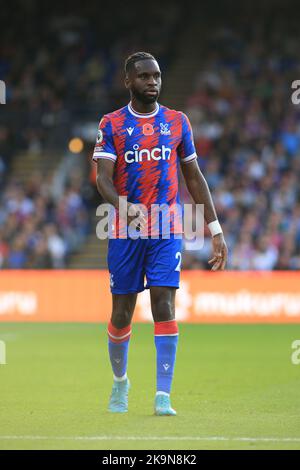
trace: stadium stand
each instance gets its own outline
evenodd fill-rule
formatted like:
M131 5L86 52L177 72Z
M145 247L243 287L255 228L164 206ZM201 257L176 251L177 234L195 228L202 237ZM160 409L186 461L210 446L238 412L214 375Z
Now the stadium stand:
M133 27L135 20L124 3L115 12L113 5L104 10L99 29L99 3L91 2L85 6L72 1L72 15L68 13L68 4L53 7L50 3L13 1L19 15L13 15L13 9L5 9L0 21L6 27L1 29L0 77L7 84L7 105L1 107L0 124L0 268L105 268L105 243L97 240L95 234L95 209L100 200L95 188L90 158L99 119L103 113L119 107L128 101L122 82L122 64L127 54L138 49L147 49L158 57L164 74L164 90L160 101L168 106L184 110L191 120L201 167L211 188L229 248L228 269L247 270L300 269L300 110L291 101L291 84L299 70L298 46L299 42L298 16L284 20L280 9L274 9L272 17L248 6L237 22L233 20L224 5L219 26L210 27L214 6L184 8L180 2L155 2L149 6L149 20L138 34ZM197 251L184 251L183 269L208 269L210 242L207 232L203 248ZM70 139L77 135L83 140L84 148L77 156L70 153L68 146ZM185 186L181 184L182 202L190 201ZM113 38L110 32L112 13L116 32ZM261 8L267 8L267 2L261 1Z

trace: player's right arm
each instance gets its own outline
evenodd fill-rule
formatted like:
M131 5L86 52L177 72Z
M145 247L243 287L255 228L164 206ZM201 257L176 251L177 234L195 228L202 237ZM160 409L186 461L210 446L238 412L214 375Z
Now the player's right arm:
M122 203L122 198L119 199L119 195L116 190L113 182L114 164L113 162L108 160L99 158L97 162L97 177L96 181L98 190L104 200L113 205L116 209L120 209L120 203ZM146 223L146 219L137 206L127 201L127 207L123 209L127 214L127 224L133 224L136 228L139 224L141 228L144 228Z
M98 134L93 156L93 160L97 162L97 176L96 180L97 188L99 192L105 201L113 205L116 209L120 210L120 203L122 203L122 199L118 193L113 182L114 168L117 157L117 152L114 143L112 133L112 126L110 121L105 115L101 120L99 124ZM140 224L142 228L146 224L146 220L137 206L127 201L127 206L125 209L128 214L130 208L130 215L127 216L127 224L133 222L133 226Z
M97 188L104 200L111 204L118 209L119 207L119 196L115 188L113 181L114 166L114 162L100 157L97 161L97 179L96 177Z

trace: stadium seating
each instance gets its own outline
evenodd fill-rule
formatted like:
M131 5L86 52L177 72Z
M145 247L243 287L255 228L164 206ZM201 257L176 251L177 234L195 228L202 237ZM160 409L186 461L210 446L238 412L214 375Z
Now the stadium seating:
M0 21L7 23L1 46L0 74L7 83L7 102L0 117L0 268L26 267L37 268L79 267L88 268L106 267L105 248L95 237L95 208L101 200L90 178L90 158L98 121L102 114L125 104L128 98L122 82L122 68L124 57L137 48L149 50L158 57L163 71L163 91L161 102L168 106L184 110L191 120L201 168L210 186L229 249L228 268L240 270L300 270L300 192L298 183L300 174L300 145L299 110L291 101L291 82L297 77L298 57L296 44L298 31L294 23L281 20L279 15L272 17L268 25L252 10L237 23L232 23L224 10L222 26L210 27L209 15L213 15L213 8L208 6L205 19L198 10L185 9L179 4L168 4L168 8L153 6L151 14L158 18L154 26L150 23L138 34L125 28L131 21L124 6L115 17L117 34L107 40L105 28L100 32L96 20L97 4L92 2L85 16L91 18L89 23L82 21L76 1L72 18L64 16L63 5L58 12L49 4L45 15L29 29L7 10ZM69 157L68 141L80 131L85 146L81 154L80 176L66 175L59 199L51 188L61 160ZM196 252L184 251L183 269L209 269L207 262L210 249L209 237L207 232L203 249ZM181 180L181 197L183 202L191 201ZM24 17L28 14L26 4L20 3ZM38 42L34 40L36 33L42 39Z

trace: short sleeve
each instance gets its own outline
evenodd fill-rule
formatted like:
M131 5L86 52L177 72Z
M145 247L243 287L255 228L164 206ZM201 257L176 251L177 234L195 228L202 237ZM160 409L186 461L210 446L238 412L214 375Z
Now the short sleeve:
M96 161L100 158L109 159L115 162L117 158L117 155L113 139L112 126L110 119L105 115L100 121L98 128L98 133L93 155L93 160Z
M188 163L192 161L197 159L196 149L195 148L193 136L192 129L190 122L187 116L183 113L181 113L182 125L182 140L178 148L178 153L181 163Z

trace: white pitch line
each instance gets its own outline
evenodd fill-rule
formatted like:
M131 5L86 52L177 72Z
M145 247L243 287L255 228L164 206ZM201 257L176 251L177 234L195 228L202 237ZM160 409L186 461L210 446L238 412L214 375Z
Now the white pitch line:
M62 441L66 440L71 441L109 441L113 440L122 441L184 441L223 441L228 442L232 441L239 442L300 442L300 437L256 437L235 437L213 436L171 436L150 436L146 437L136 436L29 436L23 435L25 436L0 436L0 440L49 440Z

